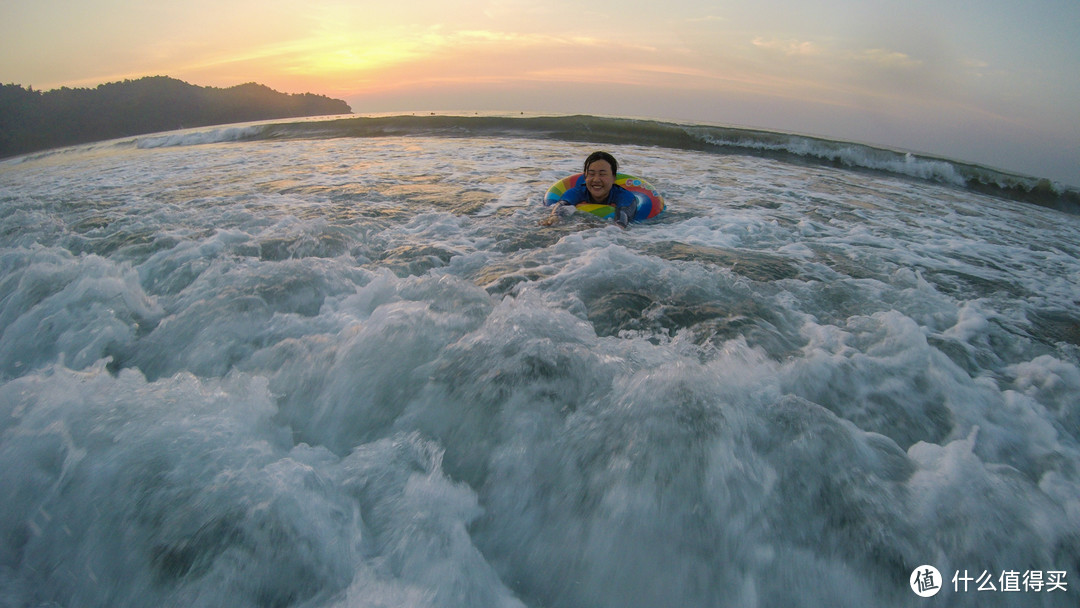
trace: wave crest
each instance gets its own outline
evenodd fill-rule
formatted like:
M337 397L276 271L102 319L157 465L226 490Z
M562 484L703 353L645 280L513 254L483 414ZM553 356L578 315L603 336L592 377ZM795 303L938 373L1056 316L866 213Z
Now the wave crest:
M1019 175L983 166L899 150L796 134L725 126L581 115L556 116L462 115L433 114L338 118L252 124L139 137L135 142L140 149L270 139L316 139L346 137L432 136L437 137L515 137L549 139L610 145L639 145L715 153L762 156L793 162L853 168L961 187L987 194L1080 214L1080 190L1041 178Z

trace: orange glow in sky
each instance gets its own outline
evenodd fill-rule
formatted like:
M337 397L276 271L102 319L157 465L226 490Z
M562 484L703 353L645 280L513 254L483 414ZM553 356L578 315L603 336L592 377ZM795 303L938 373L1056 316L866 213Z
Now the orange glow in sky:
M254 81L284 92L313 92L347 100L356 112L447 110L495 110L622 115L733 124L813 134L922 151L1080 183L1080 36L1080 4L1073 0L1035 0L1025 3L990 0L976 4L960 1L761 0L752 3L526 0L413 0L348 2L343 0L190 0L184 3L113 0L6 2L0 9L0 80L40 89L86 86L151 75L168 75L197 85L226 87Z

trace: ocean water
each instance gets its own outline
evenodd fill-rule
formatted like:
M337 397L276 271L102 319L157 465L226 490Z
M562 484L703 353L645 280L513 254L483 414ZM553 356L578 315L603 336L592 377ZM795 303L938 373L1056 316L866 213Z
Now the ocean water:
M1080 587L1080 215L1066 212L1072 196L1060 187L953 162L783 135L594 118L494 119L439 116L244 125L148 136L38 154L0 165L0 606L465 607L1077 606ZM596 148L614 152L623 170L649 179L668 200L662 217L624 229L584 216L541 229L543 192ZM935 598L918 598L909 581L926 564L940 571Z

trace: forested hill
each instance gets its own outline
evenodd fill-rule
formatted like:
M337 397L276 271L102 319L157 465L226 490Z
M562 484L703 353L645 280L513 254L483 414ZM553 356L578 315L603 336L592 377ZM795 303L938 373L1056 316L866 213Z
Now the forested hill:
M0 86L0 158L56 147L182 128L281 118L352 113L350 107L343 101L312 94L283 94L259 84L249 83L225 89L195 86L173 78L158 76L101 85L93 89L76 89L64 88L43 92L13 84Z

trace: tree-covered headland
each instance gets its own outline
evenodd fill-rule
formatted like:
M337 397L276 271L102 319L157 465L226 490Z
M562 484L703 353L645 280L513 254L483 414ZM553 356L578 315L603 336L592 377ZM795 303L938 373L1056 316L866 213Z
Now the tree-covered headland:
M94 89L64 88L43 92L13 84L0 85L0 158L57 147L176 129L261 120L351 113L351 109L344 101L313 94L283 94L260 84L250 83L227 88L199 87L170 77L157 76L100 85Z

